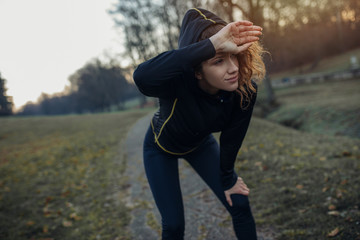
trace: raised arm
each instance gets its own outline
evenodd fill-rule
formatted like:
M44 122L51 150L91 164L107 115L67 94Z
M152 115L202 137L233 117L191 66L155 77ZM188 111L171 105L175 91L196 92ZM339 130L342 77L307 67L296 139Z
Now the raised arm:
M145 95L149 96L166 98L175 96L175 89L177 82L182 80L182 76L185 72L192 71L193 67L201 63L201 62L214 56L216 52L213 45L209 39L196 43L190 45L180 49L165 52L139 65L133 75L134 80L140 91Z
M240 21L230 23L223 28L217 33L208 39L198 42L176 50L165 52L139 65L135 71L133 76L136 84L141 92L147 96L160 97L166 98L175 96L175 89L177 82L181 80L183 73L188 71L192 71L194 67L198 65L203 61L215 56L216 52L229 52L235 54L245 50L250 47L252 43L258 40L258 36L261 35L261 27L255 26L250 21Z

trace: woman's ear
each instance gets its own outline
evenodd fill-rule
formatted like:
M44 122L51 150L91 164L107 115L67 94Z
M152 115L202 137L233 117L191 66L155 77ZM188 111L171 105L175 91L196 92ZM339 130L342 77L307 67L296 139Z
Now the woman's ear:
M202 73L200 71L196 71L195 73L195 77L199 80L202 80Z

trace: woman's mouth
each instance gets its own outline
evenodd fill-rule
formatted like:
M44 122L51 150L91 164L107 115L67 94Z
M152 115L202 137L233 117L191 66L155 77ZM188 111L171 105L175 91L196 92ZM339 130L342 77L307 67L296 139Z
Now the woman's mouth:
M230 83L234 83L238 81L238 75L235 76L227 79L225 79L225 81Z

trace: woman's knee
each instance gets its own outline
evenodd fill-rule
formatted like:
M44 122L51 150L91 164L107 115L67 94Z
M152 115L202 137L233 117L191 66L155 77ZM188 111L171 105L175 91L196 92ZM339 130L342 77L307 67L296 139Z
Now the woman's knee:
M245 209L249 208L249 203L248 196L247 196L240 194L232 194L231 197L233 205L234 208Z
M231 207L230 208L230 214L231 214L233 218L245 218L252 217L251 212L249 201L247 196L239 194L232 194L231 197L233 206Z
M185 222L182 220L171 219L173 220L170 222L163 223L162 235L162 239L165 240L169 239L174 240L181 240L184 238Z

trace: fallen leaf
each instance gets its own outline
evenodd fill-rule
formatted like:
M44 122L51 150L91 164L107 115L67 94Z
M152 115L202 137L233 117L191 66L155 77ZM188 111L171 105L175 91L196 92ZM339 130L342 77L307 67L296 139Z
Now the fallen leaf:
M348 157L352 155L350 152L345 151L343 152L343 156L344 156Z
M319 159L320 161L324 161L328 158L324 157L320 157Z
M43 225L43 233L48 233L49 228L48 227L46 224L44 227Z
M336 197L338 198L342 198L343 194L342 196L342 191L339 189L337 189L336 192Z
M49 218L47 217L51 217L51 212L49 210L48 212L44 212L44 217Z
M344 185L348 183L348 180L346 178L345 180L341 181L341 185Z
M327 186L323 188L322 191L323 192L325 192L330 188Z
M291 156L296 157L300 157L301 155L302 154L298 152L295 152L291 154L293 155Z
M262 162L255 162L255 166L257 166L261 172L262 170L263 172L264 168L262 164Z
M67 197L71 192L68 190L64 192L60 195L63 197Z
M284 145L282 142L278 141L274 142L276 143L276 145L280 146L278 147L283 147Z
M328 236L329 237L333 237L337 235L340 231L338 227L336 228L329 233Z
M72 222L70 221L64 220L63 222L63 226L66 227L71 227L72 226Z
M328 215L337 216L341 215L340 214L340 212L338 211L330 211L329 210Z
M305 187L303 185L299 184L295 186L297 187L295 188L299 189L303 189Z
M267 178L263 180L262 181L262 182L267 183L274 181L273 180L273 178Z
M76 221L81 220L81 217L76 214L78 213L72 213L71 215L70 213L70 218L76 220Z
M332 204L328 206L328 209L331 210L335 210L336 208L336 206Z
M48 196L45 200L45 202L46 206L49 202L53 200L53 197L52 196Z
M301 214L306 212L308 210L306 209L301 209L297 212L301 213Z
M25 224L28 226L31 226L35 224L35 222L33 221L29 221Z
M50 217L51 213L51 210L50 212L49 208L47 204L43 209L43 213L45 217Z

